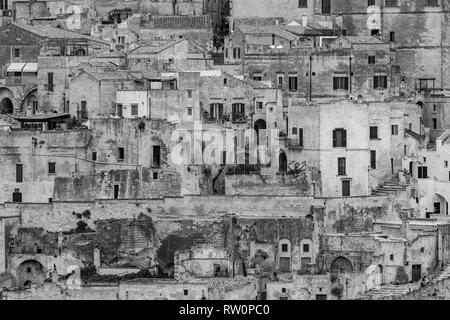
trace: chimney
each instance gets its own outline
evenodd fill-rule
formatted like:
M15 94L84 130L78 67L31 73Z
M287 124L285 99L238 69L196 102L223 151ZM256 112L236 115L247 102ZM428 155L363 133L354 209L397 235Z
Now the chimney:
M305 27L307 27L308 21L307 14L305 13L303 13L302 20L302 25Z

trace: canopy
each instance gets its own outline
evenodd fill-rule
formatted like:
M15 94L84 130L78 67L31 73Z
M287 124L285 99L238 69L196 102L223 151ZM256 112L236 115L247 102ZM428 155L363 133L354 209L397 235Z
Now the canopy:
M33 73L37 72L38 68L38 64L36 63L26 63L23 69L22 68L22 72L28 72Z
M24 69L25 63L11 63L7 70L7 72L22 72L23 67Z

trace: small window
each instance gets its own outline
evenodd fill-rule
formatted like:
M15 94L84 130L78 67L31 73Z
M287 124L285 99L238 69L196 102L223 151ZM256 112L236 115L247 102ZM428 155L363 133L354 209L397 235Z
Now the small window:
M49 162L48 165L48 173L51 174L55 174L56 172L56 163L54 162Z
M15 189L15 191L13 193L13 201L14 203L18 203L22 202L22 194L19 189Z
M419 166L418 169L418 178L421 179L427 179L428 177L427 171L427 167L425 166Z
M192 98L192 90L187 90L188 98Z
M376 152L375 150L371 150L370 153L370 165L371 169L376 169Z
M378 127L376 126L370 126L370 138L371 140L375 140L378 139Z
M286 288L282 288L282 293L286 293Z
M330 14L331 12L331 0L322 0L322 14Z
M292 127L292 135L297 135L298 133L298 128L296 127Z
M392 253L390 256L390 261L394 261L394 256Z
M298 0L298 7L301 8L305 8L309 7L307 5L307 0Z
M21 164L16 164L16 182L20 183L23 182L23 165Z
M263 102L261 101L257 101L256 104L257 104L257 108L258 110L262 110L263 108Z
M114 185L114 199L118 199L119 195L119 185Z
M384 76L374 76L373 79L373 88L376 89L386 89L387 87L387 76L382 75Z
M138 114L138 104L131 104L131 116L137 116Z
M184 296L187 296L188 295L188 291L189 290L185 289L183 291Z
M32 271L31 267L27 267L27 273L31 273Z
M284 75L282 74L278 74L277 77L277 88L279 89L283 89L284 81Z
M226 87L227 83L227 78L224 78L223 81L223 82Z
M371 6L375 5L375 0L368 0L368 6Z
M20 56L20 49L19 48L15 48L14 51L14 56L15 58L19 58Z
M437 118L432 118L433 124L433 129L437 129Z
M390 42L394 42L395 40L395 32L391 31L390 34Z
M233 49L233 59L240 59L241 57L241 49L238 47L237 47Z
M385 6L388 7L394 7L398 6L398 0L385 0Z
M424 247L421 247L421 253L424 253L425 252Z
M369 56L368 59L368 64L375 64L376 62L376 56Z
M297 91L298 87L298 79L296 75L289 75L289 90L292 91Z
M424 5L429 6L438 6L439 4L438 5L438 0L426 0L426 4Z
M447 168L448 166L448 161L444 161L444 167Z
M347 134L346 130L342 129L337 129L333 130L333 148L338 148L347 147Z
M158 179L158 173L157 172L153 172L153 179L156 180Z
M345 76L346 77L339 77L335 76L334 78L333 76L333 90L340 90L338 89L348 90L349 86L349 78Z
M379 29L372 29L371 32L371 36L378 36L380 32Z
M118 161L124 161L124 147L119 147L118 150Z
M282 247L281 245L282 252L288 252L288 244L282 244Z
M341 176L345 176L346 174L346 158L338 158L338 175Z
M191 107L187 108L187 114L188 116L192 116L193 114L193 108L189 108Z
M391 131L392 135L398 135L398 125L392 125L391 127Z
M97 152L92 152L92 159L93 161L97 161Z
M304 253L308 253L310 249L309 244L303 244L303 251Z

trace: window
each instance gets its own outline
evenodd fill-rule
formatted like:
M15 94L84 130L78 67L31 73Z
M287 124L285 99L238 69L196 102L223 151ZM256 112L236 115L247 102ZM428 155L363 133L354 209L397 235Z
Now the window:
M138 104L131 104L131 116L137 116L138 114Z
M254 74L253 76L253 80L256 81L262 81L262 74L261 74L257 73L259 74Z
M333 146L334 148L347 147L347 137L346 130L342 129L337 129L333 130Z
M48 165L48 173L51 174L55 174L56 172L56 163L54 162L49 162Z
M345 197L349 197L350 195L350 180L343 180L342 183L342 196Z
M344 76L345 77L340 76L337 76L333 77L333 90L343 89L348 91L349 85L348 77Z
M307 8L307 0L298 0L298 7L301 8Z
M304 253L308 253L310 249L309 244L303 244L303 251Z
M53 85L54 87L53 80L54 80L53 77L53 72L49 72L48 74L47 72L47 91L52 92L53 90Z
M23 182L23 165L21 164L16 164L16 182L20 182L19 183Z
M227 84L227 78L224 78L223 81L225 87Z
M93 161L97 161L97 152L92 152L92 159Z
M188 295L188 291L189 290L185 289L184 288L183 293L186 297Z
M322 14L330 14L331 12L331 0L322 0Z
M225 58L228 58L229 56L229 50L227 47L225 50Z
M433 129L437 129L437 118L434 118L432 119L433 123Z
M117 116L122 117L123 115L123 105L121 104L117 104Z
M391 131L392 135L398 135L398 125L392 125L391 127Z
M289 90L292 91L297 91L298 85L298 80L296 75L289 75Z
M192 90L187 90L188 98L192 98Z
M161 147L159 146L154 146L152 147L153 155L153 161L152 165L155 167L159 167L161 163L160 155Z
M187 109L187 114L188 116L192 116L193 114L193 108L189 107Z
M240 59L241 57L241 49L238 47L237 47L233 49L233 59Z
M394 42L395 40L395 32L391 31L390 34L390 42Z
M119 185L114 185L114 199L118 199L119 195Z
M386 0L385 2L385 6L388 7L394 7L398 6L398 0Z
M292 135L297 135L298 133L298 128L296 127L292 127Z
M283 88L284 82L283 84L284 79L284 75L280 74L278 74L277 77L277 88L282 89L283 89Z
M379 29L372 29L371 32L371 36L378 36L380 32Z
M374 76L373 79L374 89L386 89L387 87L387 76Z
M262 110L263 108L263 102L262 101L258 101L256 102L257 108L258 110Z
M438 5L438 0L426 0L426 4L424 5L429 6L438 6L439 4Z
M370 165L371 169L376 169L376 152L375 150L371 150L370 153Z
M419 166L418 169L418 178L421 179L427 179L428 177L427 171L427 167L425 166Z
M282 293L286 293L286 288L282 288Z
M371 6L375 5L375 0L368 0L368 6Z
M13 202L18 203L22 202L22 192L21 194L20 189L15 189L13 193Z
M448 166L448 161L444 161L444 167L447 168Z
M421 253L424 253L425 252L424 247L421 247Z
M288 252L288 244L282 244L282 247L281 245L282 252Z
M345 176L346 174L346 158L338 158L338 175L341 176Z
M300 147L303 147L303 128L299 128L298 141Z
M20 49L19 48L15 48L14 51L14 56L15 58L19 58L20 56Z
M375 64L376 58L375 56L369 56L368 59L368 64Z
M392 253L390 256L390 261L394 261L394 256Z
M420 91L426 91L434 88L434 83L435 79L419 79L419 85Z
M156 180L158 179L158 173L157 172L153 172L153 179Z
M370 138L371 140L378 139L378 127L376 126L370 126Z
M236 121L245 117L245 105L242 103L233 103L232 106L232 120L235 121Z
M124 147L119 147L118 150L118 161L122 161L123 163L124 159Z
M83 100L80 103L80 108L78 117L83 120L88 118L87 111L87 101Z

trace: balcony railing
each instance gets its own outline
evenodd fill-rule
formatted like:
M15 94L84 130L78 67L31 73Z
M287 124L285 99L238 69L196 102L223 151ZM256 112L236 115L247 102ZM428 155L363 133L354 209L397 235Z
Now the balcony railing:
M303 142L298 139L293 139L285 138L284 141L285 145L287 148L296 149L303 149Z

